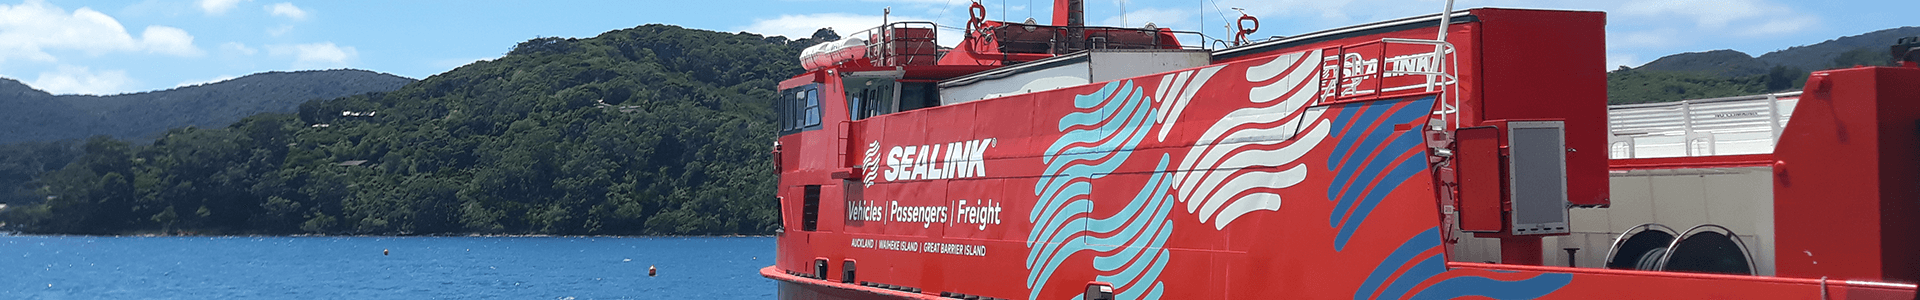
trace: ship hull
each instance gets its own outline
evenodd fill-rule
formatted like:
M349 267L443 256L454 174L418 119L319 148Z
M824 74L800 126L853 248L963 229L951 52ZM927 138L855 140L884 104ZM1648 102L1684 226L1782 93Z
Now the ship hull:
M773 266L761 269L761 275L775 281L778 288L777 299L786 300L883 300L906 299L939 299L930 295L920 294L846 284L840 284L826 281L784 274Z
M1095 299L1103 289L1114 299L1392 299L1789 298L1912 299L1911 284L1541 266L1542 236L1566 235L1568 206L1598 207L1610 204L1604 63L1604 17L1601 13L1483 9L1451 18L1447 51L1405 41L1432 36L1436 23L1396 21L1216 52L1204 66L861 117L851 108L859 89L909 82L881 77L908 72L819 70L780 84L790 113L813 114L791 120L777 147L782 227L776 264L760 272L779 283L780 299ZM1515 214L1508 194L1467 194L1461 173L1508 181L1553 177L1560 221L1556 232L1516 233L1520 217L1493 219L1494 230L1464 230L1455 199L1492 199L1491 216ZM1510 126L1555 125L1549 149L1559 164L1543 177L1519 176L1511 161L1456 169L1456 157L1505 157L1522 150L1504 145L1457 153L1453 130ZM1453 251L1461 239L1475 237L1500 238L1502 265L1461 261ZM1436 59L1452 65L1432 69Z

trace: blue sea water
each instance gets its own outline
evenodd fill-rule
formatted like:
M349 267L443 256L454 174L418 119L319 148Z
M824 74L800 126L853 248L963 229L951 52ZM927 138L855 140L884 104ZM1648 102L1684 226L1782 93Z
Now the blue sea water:
M0 236L0 299L578 299L774 299L775 283L758 275L758 269L773 264L774 240L764 237L167 237ZM659 276L648 277L648 266L656 266Z

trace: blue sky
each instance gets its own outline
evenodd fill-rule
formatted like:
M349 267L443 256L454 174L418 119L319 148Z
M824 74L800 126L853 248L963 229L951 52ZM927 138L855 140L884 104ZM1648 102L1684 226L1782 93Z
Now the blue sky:
M473 1L148 0L132 1L0 0L0 77L16 79L55 94L114 94L158 90L228 79L258 72L348 68L371 70L421 79L478 60L497 58L518 42L542 36L590 37L606 31L657 23L709 30L803 37L820 27L834 27L843 34L879 24L883 8L891 6L893 20L931 20L956 27L965 21L967 0L575 1ZM1920 25L1920 1L1794 1L1772 0L1648 1L1459 0L1455 8L1502 7L1608 11L1608 66L1635 66L1672 53L1735 49L1752 55L1886 28ZM1226 36L1223 19L1236 17L1235 7L1261 18L1263 27L1255 36L1291 35L1328 28L1437 12L1445 2L1428 0L1087 0L1087 18L1093 25L1138 26L1150 21L1162 27ZM990 19L1049 21L1050 1L986 0ZM957 41L957 33L943 33L943 45Z

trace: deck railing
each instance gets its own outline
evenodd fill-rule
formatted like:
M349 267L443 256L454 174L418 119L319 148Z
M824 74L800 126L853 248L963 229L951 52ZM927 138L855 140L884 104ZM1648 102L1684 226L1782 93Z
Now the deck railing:
M1616 105L1609 107L1609 157L1613 159L1759 154L1771 153L1799 98L1800 91L1760 95L1692 100L1663 103Z

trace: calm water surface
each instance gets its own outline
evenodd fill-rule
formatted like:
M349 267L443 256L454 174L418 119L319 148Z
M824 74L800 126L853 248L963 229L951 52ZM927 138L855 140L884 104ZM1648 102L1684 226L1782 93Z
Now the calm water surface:
M772 264L774 239L765 237L730 238L484 237L86 237L0 236L0 299L752 299L773 299L775 283L758 276L758 269ZM646 276L649 265L658 267L658 277Z

